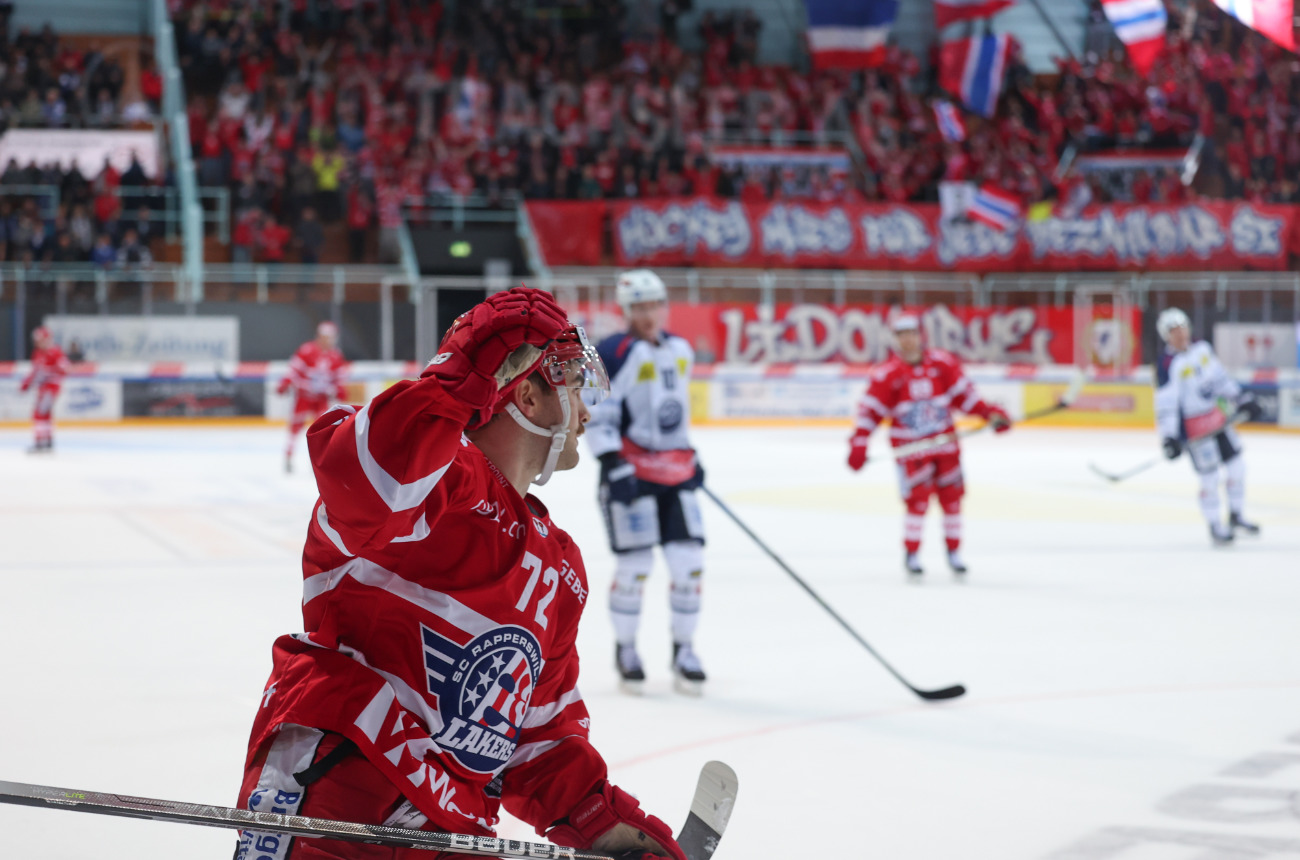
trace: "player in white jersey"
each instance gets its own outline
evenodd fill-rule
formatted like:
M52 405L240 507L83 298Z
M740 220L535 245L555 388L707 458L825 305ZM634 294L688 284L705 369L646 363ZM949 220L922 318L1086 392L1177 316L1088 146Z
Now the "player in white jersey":
M687 340L664 332L667 314L667 293L662 279L644 268L619 274L615 297L628 323L628 332L608 337L597 346L611 379L611 396L593 408L586 436L601 465L599 496L616 565L609 606L616 636L616 663L625 689L637 693L646 677L636 646L645 582L654 566L654 547L660 544L670 575L674 683L681 692L698 693L706 677L692 645L701 603L704 533L695 490L703 483L703 472L689 439L689 383L695 355Z
M1166 457L1176 459L1185 448L1201 481L1200 506L1209 526L1212 541L1219 546L1233 541L1235 531L1258 535L1260 527L1243 519L1245 470L1241 442L1231 420L1239 412L1252 419L1259 416L1260 406L1227 372L1206 341L1192 342L1190 324L1185 312L1169 307L1158 316L1157 329L1166 347L1157 364L1155 405L1158 429ZM1230 514L1226 525L1222 518L1219 485L1220 467L1225 471Z

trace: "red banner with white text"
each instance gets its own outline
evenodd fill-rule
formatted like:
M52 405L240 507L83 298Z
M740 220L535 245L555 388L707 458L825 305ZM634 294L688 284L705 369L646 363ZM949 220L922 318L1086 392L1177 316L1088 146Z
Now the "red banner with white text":
M675 302L670 304L668 329L693 345L699 363L781 364L824 363L873 364L887 359L895 342L889 322L904 310L919 316L926 345L950 351L966 362L1030 365L1085 364L1126 370L1135 363L1141 323L1140 314L1133 310L1126 321L1110 318L1110 308L1097 307L1093 318L1079 321L1073 308L1044 306L975 308L938 305L905 309L881 305L844 305L778 303L770 308L748 303L706 302L695 304ZM573 310L599 338L622 324L615 307L588 308L586 314Z
M963 221L942 221L938 205L851 204L771 202L757 204L703 197L583 203L529 203L534 229L548 265L588 265L594 254L590 224L608 209L612 259L619 265L781 268L839 268L873 270L1056 271L1283 269L1296 251L1297 207L1241 202L1198 202L1179 205L1120 205L1091 207L1076 217L1025 221L1006 231ZM588 210L580 221L575 215L580 207Z

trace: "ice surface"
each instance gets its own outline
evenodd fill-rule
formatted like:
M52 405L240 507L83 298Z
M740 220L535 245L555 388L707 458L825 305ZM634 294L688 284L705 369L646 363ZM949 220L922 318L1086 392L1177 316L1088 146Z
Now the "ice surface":
M718 860L769 858L1121 858L1133 860L1251 856L1252 839L1271 839L1278 855L1300 853L1300 436L1248 433L1248 508L1264 535L1212 550L1196 505L1196 483L1186 460L1160 466L1117 486L1100 481L1085 464L1122 469L1159 454L1152 432L1021 428L1009 435L976 437L966 446L968 584L955 584L943 561L935 510L927 523L924 584L904 582L894 470L879 439L864 474L844 468L845 430L701 428L696 435L713 489L904 675L923 688L964 682L971 692L953 703L924 704L895 681L708 501L705 605L697 646L711 679L703 699L684 698L670 691L665 570L650 579L641 643L650 679L642 700L617 693L604 600L611 564L594 499L596 474L590 460L539 492L584 549L594 595L580 638L594 740L610 762L613 778L676 827L684 820L698 768L711 757L728 761L740 775L741 794ZM27 456L25 431L0 432L0 779L230 805L236 797L248 731L277 634L301 629L299 555L314 491L304 457L292 476L283 475L279 428L60 429L54 457ZM219 830L0 806L0 857L27 860L184 860L230 857L235 837ZM1193 834L1220 834L1220 854L1186 846ZM531 836L529 828L507 820L503 835Z

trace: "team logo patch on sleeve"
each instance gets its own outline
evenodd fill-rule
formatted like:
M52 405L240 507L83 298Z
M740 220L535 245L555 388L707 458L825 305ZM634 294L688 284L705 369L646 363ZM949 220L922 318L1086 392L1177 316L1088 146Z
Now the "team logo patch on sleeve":
M429 692L436 697L444 728L434 741L467 768L480 773L497 773L512 756L519 742L521 726L544 665L538 640L526 629L516 626L501 627L479 636L462 646L421 624L421 636Z

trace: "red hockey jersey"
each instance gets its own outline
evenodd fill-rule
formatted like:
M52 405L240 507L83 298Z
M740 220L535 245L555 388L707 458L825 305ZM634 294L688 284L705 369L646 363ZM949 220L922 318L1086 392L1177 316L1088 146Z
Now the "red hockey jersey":
M250 741L249 762L285 722L344 733L439 829L487 835L496 823L500 804L540 830L566 815L606 774L606 764L588 741L589 714L577 688L576 626L589 594L581 552L533 495L522 497L462 432L472 411L445 393L436 379L398 382L362 409L339 405L316 420L307 434L320 494L304 546L304 633L281 637L274 646L274 667Z
M965 377L958 359L947 351L928 349L917 364L909 364L896 355L874 369L868 386L858 403L855 434L870 434L886 417L891 420L890 438L894 447L954 431L952 409L988 418L991 407L981 399L970 381ZM956 451L958 447L955 437L952 442L922 453L930 455Z
M302 395L336 397L343 400L346 395L342 385L347 365L340 350L336 348L323 349L314 341L309 341L301 345L290 360L287 381Z
M29 374L22 384L22 390L26 391L30 388L55 387L59 386L69 371L70 363L60 347L52 344L48 347L35 349L31 358L32 366Z

